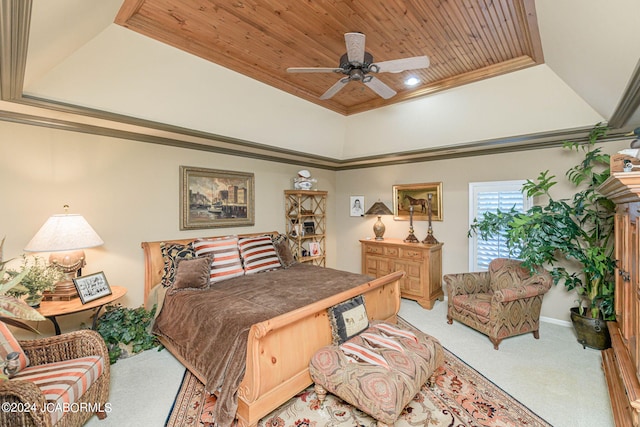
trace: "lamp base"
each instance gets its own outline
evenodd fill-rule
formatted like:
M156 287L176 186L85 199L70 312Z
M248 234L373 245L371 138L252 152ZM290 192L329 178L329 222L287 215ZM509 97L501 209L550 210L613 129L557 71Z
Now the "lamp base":
M70 300L79 296L76 288L72 280L73 278L78 276L80 269L86 265L84 250L75 250L77 251L59 252L55 252L50 254L49 260L51 264L57 266L65 275L64 279L56 283L56 288L52 291L48 291L43 293L45 301L58 300Z
M78 297L78 291L72 281L67 279L68 280L62 280L56 283L56 288L52 291L46 291L42 293L43 298L41 299L44 301L54 301L58 300L63 301L69 301L73 299Z
M72 281L66 280L62 280L56 284L56 288L52 291L47 291L43 292L43 300L46 301L61 300L68 301L73 299L79 296L76 288Z
M374 225L373 228L375 239L379 241L384 240L383 236L386 229L385 225L383 224L381 220L381 216L378 216L378 219Z
M71 291L65 292L57 292L55 291L51 292L47 291L43 292L43 301L69 301L79 297L79 296L75 290L72 293Z

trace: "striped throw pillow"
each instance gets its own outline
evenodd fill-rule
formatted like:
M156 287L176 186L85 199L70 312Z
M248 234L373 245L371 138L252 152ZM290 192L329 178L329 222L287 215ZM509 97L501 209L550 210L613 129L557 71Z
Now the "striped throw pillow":
M0 321L0 358L6 361L8 353L17 352L18 354L19 367L18 372L28 367L30 362L27 356L22 349L18 341L5 323Z
M235 235L227 237L211 239L198 239L194 241L193 245L197 256L206 256L213 253L213 261L211 264L210 283L214 283L244 275L244 273L238 248L238 239Z
M238 240L238 245L243 262L245 274L253 274L265 271L273 270L282 267L270 236L257 236L259 237L242 238Z

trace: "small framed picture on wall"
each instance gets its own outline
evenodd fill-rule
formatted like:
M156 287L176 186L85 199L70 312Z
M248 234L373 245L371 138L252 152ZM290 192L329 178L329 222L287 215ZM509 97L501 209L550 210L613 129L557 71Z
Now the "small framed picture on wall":
M364 216L364 196L350 196L350 216Z

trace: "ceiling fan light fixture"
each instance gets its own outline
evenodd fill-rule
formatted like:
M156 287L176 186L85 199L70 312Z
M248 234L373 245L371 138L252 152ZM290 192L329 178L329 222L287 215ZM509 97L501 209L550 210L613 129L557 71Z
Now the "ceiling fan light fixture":
M365 78L364 73L361 69L357 68L355 68L349 71L351 72L349 73L351 80L360 81L361 81Z
M411 87L418 85L420 83L420 79L414 76L411 76L404 81L405 85Z
M387 100L398 93L383 82L372 75L380 73L397 73L409 70L429 67L429 58L425 56L411 57L374 63L373 55L365 51L365 34L353 32L345 34L345 43L347 52L341 56L338 68L316 67L288 67L286 72L293 73L339 73L345 75L320 96L321 100L329 99L342 89L349 81L358 81L366 85L378 95ZM421 83L417 78L414 84Z

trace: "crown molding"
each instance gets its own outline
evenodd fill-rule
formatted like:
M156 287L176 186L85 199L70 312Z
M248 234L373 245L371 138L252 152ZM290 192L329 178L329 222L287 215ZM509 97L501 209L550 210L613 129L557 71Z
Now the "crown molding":
M586 141L590 128L570 129L494 139L441 147L346 159L330 158L221 135L199 131L34 97L26 96L22 93L26 63L32 0L0 0L0 120L11 122L63 130L211 152L336 171L430 161L547 148L561 146L565 140ZM640 103L640 64L636 69L613 116L615 126L605 140L623 139L628 131L624 126Z

